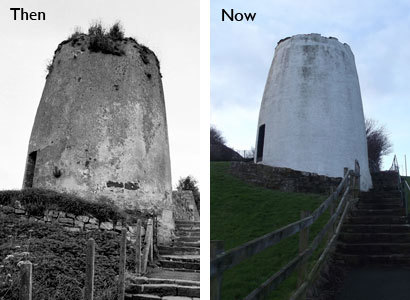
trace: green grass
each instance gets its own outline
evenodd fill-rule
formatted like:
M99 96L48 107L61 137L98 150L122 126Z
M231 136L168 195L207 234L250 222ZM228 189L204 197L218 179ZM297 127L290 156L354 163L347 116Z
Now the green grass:
M300 219L300 211L305 210L312 211L322 203L326 197L322 195L284 192L267 189L250 185L236 178L229 174L229 162L212 162L211 167L211 240L224 240L225 251ZM242 299L297 255L298 249L298 235L294 235L269 248L229 270L224 273L222 289L222 299ZM295 273L285 281L270 295L269 299L279 300L288 298L296 288L297 277ZM314 238L330 217L327 212L310 227L310 241ZM310 262L311 266L320 252L320 248L315 254Z

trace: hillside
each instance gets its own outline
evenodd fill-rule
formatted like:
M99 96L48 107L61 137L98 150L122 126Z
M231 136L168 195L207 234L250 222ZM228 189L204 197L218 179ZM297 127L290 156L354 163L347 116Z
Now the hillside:
M211 162L211 240L224 240L226 250L230 249L299 219L301 210L313 211L326 197L322 195L283 192L252 186L230 175L228 162ZM222 292L222 299L241 299L249 293L297 255L298 235L294 235L228 271L224 273ZM280 285L278 290L273 293L270 298L276 300L288 298L296 286L296 276L294 275ZM329 217L326 212L319 220L312 225L309 236L311 241Z

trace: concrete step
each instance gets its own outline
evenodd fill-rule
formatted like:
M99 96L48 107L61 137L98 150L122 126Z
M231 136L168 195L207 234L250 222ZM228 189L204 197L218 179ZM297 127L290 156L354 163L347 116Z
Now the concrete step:
M169 255L188 254L192 254L199 255L200 253L200 248L196 247L174 247L162 246L158 246L158 248L160 255Z
M379 254L386 255L399 254L406 255L404 254L410 255L410 243L359 243L355 244L338 242L336 247L336 251L342 253L347 254L375 255Z
M355 206L359 209L403 209L402 204L401 202L393 203L389 202L365 203L357 202L359 203Z
M405 224L406 222L406 217L404 216L396 216L383 215L379 216L362 216L358 217L350 216L346 219L346 223L351 224Z
M410 232L406 233L352 233L340 232L339 240L345 243L410 243Z
M350 215L355 216L381 216L385 215L394 216L404 216L404 213L403 209L399 209L401 208L397 209L360 209L352 210L350 213Z
M389 197L377 195L375 196L364 198L365 197L360 198L359 203L378 203L382 202L391 203L402 203L400 196L394 197Z
M410 266L410 255L395 254L387 255L349 255L342 253L335 252L334 257L338 263L342 262L350 266L364 266L369 265L388 266L397 265L404 266Z
M180 269L184 270L195 271L200 270L200 263L198 262L189 262L179 261L163 260L159 260L160 266L167 269L182 270Z
M342 231L342 232L361 233L401 233L410 232L410 224L343 224Z
M149 294L162 297L169 296L195 297L200 297L200 286L191 286L175 284L135 284L129 286L126 290L127 294L132 296L140 294Z

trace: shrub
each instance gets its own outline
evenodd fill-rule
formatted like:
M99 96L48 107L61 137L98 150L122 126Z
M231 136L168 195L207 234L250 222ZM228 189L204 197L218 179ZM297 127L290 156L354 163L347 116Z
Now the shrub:
M77 215L85 215L89 214L102 221L106 221L111 220L116 221L121 220L125 220L125 214L116 207L113 201L105 197L102 201L92 202L71 194L63 193L45 189L35 188L31 188L18 191L14 190L4 191L0 191L0 205L14 205L18 202L24 207L25 207L28 213L35 216L42 215L45 210L59 210Z
M120 22L116 22L110 29L108 35L111 39L115 41L124 39L124 31Z
M90 38L89 50L93 52L101 52L105 54L111 54L120 56L126 54L120 47L119 43L116 43L122 39L118 37L122 36L123 38L123 33L120 27L119 23L114 24L114 25L110 30L108 34L107 34L105 29L103 28L101 23L99 22L91 25L88 31L88 34Z

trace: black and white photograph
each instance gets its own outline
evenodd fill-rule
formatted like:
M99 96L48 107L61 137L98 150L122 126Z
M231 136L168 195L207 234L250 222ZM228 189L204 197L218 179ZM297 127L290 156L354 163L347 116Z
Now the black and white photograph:
M200 219L199 28L199 0L163 1L54 1L50 0L26 1L7 1L0 4L0 15L3 46L0 51L1 62L0 127L0 300L29 300L200 299Z

